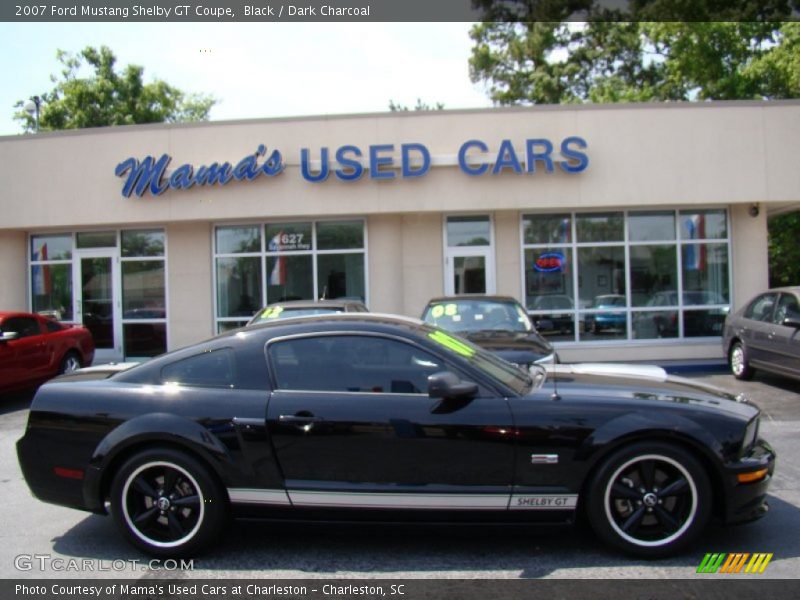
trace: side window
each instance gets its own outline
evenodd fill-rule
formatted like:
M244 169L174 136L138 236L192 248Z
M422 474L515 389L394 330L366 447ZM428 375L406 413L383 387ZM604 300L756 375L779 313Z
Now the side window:
M776 294L763 294L755 299L750 305L745 312L745 318L761 321L770 321L772 314L772 310L775 302Z
M282 341L269 345L270 362L275 375L278 389L347 392L414 394L427 394L427 377L444 368L441 361L429 353L412 345L396 340L379 337L351 335L313 337Z
M207 352L177 361L162 368L161 373L162 383L177 383L183 385L209 387L220 387L231 388L235 387L236 376L235 367L235 356L233 351L227 347L222 349Z
M28 337L42 334L39 323L36 319L28 317L13 317L6 319L2 326L2 332L15 332L18 334L18 338Z
M785 318L789 317L796 318L800 318L800 307L795 296L785 293L780 295L780 299L774 317L773 322L777 324L782 324Z
M52 333L57 332L62 330L62 326L58 322L47 319L45 322L45 325L48 332Z

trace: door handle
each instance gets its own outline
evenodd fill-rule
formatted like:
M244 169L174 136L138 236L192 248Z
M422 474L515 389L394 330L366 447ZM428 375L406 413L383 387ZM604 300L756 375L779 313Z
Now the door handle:
M311 424L321 422L325 420L321 417L317 417L312 415L304 415L299 414L295 415L279 415L279 422L289 424Z

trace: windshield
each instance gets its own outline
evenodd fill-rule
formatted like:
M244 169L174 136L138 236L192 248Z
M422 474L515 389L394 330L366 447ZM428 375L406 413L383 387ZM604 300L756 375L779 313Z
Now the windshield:
M520 395L524 394L533 386L540 386L544 380L544 369L537 365L531 368L536 370L535 377L531 377L531 372L506 361L493 354L486 351L469 341L432 326L427 326L425 329L427 337L447 352L464 360L490 378L500 382Z
M527 333L533 330L531 322L521 305L515 302L486 299L456 299L439 302L434 302L428 305L423 316L424 321L449 331L458 333L490 330L499 331L507 331Z

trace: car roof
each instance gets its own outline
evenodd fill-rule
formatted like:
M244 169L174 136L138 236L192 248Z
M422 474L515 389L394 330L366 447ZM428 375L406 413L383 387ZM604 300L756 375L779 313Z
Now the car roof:
M39 318L46 318L39 314L22 311L0 311L0 318L12 316L32 317Z
M278 302L269 304L268 307L273 307L278 306L286 308L303 308L330 307L332 308L344 306L350 304L363 304L363 301L352 299L328 299L324 300L298 300Z
M493 301L502 302L511 302L520 303L516 298L510 296L475 294L462 294L464 295L443 296L435 297L430 299L427 304L446 302L454 302L466 300Z

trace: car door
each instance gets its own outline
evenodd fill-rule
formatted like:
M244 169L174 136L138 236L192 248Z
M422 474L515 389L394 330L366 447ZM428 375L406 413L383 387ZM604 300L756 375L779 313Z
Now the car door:
M508 504L513 474L512 418L506 399L484 391L472 400L455 402L432 399L427 395L427 378L431 373L453 369L440 358L410 342L398 338L363 334L306 335L269 344L267 352L276 388L268 403L267 426L292 505L310 507L457 509L505 509Z
M748 351L748 358L751 363L770 363L770 336L774 328L772 317L777 299L777 293L771 292L756 297L747 308L739 324L741 328L739 334L744 341Z
M31 316L10 316L2 321L2 332L16 332L16 339L5 342L3 350L3 379L11 385L22 385L35 383L47 376L47 360L45 340L39 320Z
M800 376L800 329L782 324L786 318L800 319L800 303L794 294L783 292L779 297L773 317L773 325L770 342L770 356L778 370Z

